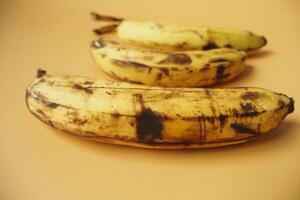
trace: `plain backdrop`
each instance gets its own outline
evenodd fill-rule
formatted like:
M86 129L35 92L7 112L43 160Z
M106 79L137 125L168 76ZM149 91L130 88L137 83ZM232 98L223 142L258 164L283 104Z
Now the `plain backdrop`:
M0 0L0 7L0 200L22 200L131 199L168 199L177 200L187 199L274 200L300 200L300 134L298 104L300 100L299 86L300 60L300 1L296 0L231 0L223 1L211 0L207 1L191 0L153 0L149 1L127 0L94 0L90 1L80 0L18 0ZM32 116L26 108L24 99L25 87L34 79L37 67L45 69L50 73L78 75L107 78L95 64L91 58L89 50L90 41L96 37L91 30L102 25L98 22L92 22L89 14L92 10L106 14L129 18L200 25L224 26L247 29L266 36L269 43L259 54L249 59L246 70L239 78L218 87L241 86L257 86L271 89L294 97L296 104L296 111L287 117L281 126L274 131L274 136L246 144L216 149L173 151L148 150L91 142L50 128Z

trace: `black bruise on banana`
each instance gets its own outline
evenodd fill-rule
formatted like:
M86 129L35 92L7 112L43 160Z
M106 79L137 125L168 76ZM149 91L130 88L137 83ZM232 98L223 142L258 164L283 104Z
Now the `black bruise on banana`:
M126 61L115 59L111 59L111 62L121 67L128 67L143 68L150 68L150 67L144 64L139 63L130 61Z
M229 48L234 48L231 44L228 44L224 45L224 47Z
M84 87L80 85L75 83L73 86L73 88L77 90L81 90L87 93L88 94L93 94L93 90L92 89L88 87Z
M167 76L171 75L169 73L169 72L168 68L160 68L160 69L162 72L163 73Z
M241 107L244 112L241 116L242 117L250 117L254 116L253 117L265 112L267 111L264 111L258 112L256 109L255 105L254 105L250 103L245 103L247 104L241 104Z
M214 42L209 42L209 43L201 48L204 50L209 50L219 48Z
M249 92L246 92L240 96L243 100L255 100L263 96L262 95L262 94L258 92L253 92L247 91Z
M187 55L183 53L178 53L176 54L172 54L168 55L168 57L164 59L157 63L160 64L177 64L181 65L186 64L190 64L192 62L191 58Z
M255 130L252 129L242 124L236 123L234 123L230 125L233 130L237 133L242 133L243 135L243 133L255 135L261 134Z
M162 133L163 127L162 120L161 116L152 111L150 108L146 108L144 105L143 96L140 94L135 94L136 99L137 101L141 106L141 112L137 115L136 120L136 132L138 140L147 143L153 143L158 139L162 139L163 137Z
M157 81L163 80L162 79L163 74L161 73L159 73L156 78L156 82Z
M226 76L224 73L225 69L225 65L219 65L217 68L216 75L216 79L219 80L225 78Z

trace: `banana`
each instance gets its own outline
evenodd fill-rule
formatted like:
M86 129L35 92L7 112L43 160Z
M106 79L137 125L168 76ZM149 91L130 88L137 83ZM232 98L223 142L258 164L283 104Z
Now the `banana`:
M294 100L286 95L259 88L239 88L217 89L191 88L167 88L136 85L123 82L113 82L97 79L72 76L51 76L40 70L39 75L28 87L26 91L26 103L29 110L36 117L52 127L66 131L88 139L101 142L139 147L161 149L174 149L215 147L246 142L259 138L279 126L285 117L294 110Z
M110 21L118 22L117 31L118 36L122 39L129 42L152 48L180 50L206 50L218 48L232 48L249 52L252 52L259 49L267 44L266 38L253 33L249 31L230 28L217 27L201 26L197 27L172 24L162 24L150 21L136 21L106 16L101 15L93 12L92 15L95 20ZM95 33L102 34L102 28L95 29Z
M206 86L232 79L238 75L244 68L244 63L246 56L244 52L233 49L218 49L206 51L189 51L181 52L154 50L136 47L127 44L110 37L103 36L98 40L93 42L91 46L91 50L93 58L103 71L112 76L121 80L136 83L155 86L180 87L185 87Z

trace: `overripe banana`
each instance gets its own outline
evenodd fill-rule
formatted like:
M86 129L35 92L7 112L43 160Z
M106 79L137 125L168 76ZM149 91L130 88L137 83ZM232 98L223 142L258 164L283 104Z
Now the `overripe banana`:
M181 52L154 50L136 47L122 43L121 41L103 35L99 40L93 42L91 46L92 55L97 64L107 73L112 76L121 80L148 85L175 87L185 87L206 86L229 80L237 76L244 68L244 63L246 55L244 52L233 49L225 49L227 48L204 51L187 51Z
M71 76L51 76L39 73L40 77L34 80L26 90L26 101L28 108L32 114L50 126L93 140L101 142L149 148L176 149L189 148L213 147L246 142L260 137L277 127L288 114L294 111L294 100L282 94L259 88L239 88L217 89L189 88L166 88L143 86L126 83L112 82L96 79Z
M127 41L148 47L155 48L183 50L206 50L226 47L246 51L254 51L266 45L267 41L265 37L257 35L249 31L230 28L212 27L203 26L201 27L184 26L172 24L161 24L149 21L136 21L100 15L93 12L92 15L96 20L111 21L118 22L117 33L120 38ZM105 28L95 29L95 33L102 34L104 29L108 30Z

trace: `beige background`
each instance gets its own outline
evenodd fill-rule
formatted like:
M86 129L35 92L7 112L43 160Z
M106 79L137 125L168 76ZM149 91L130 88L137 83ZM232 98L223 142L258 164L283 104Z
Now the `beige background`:
M298 107L300 100L299 86L300 60L300 2L296 0L253 0L243 1L239 0L221 1L212 0L204 1L191 0L177 1L171 0L160 3L160 0L141 1L135 0L96 0L92 1L78 0L26 1L0 0L0 163L0 200L105 199L178 199L283 200L300 200L300 127ZM148 150L97 143L83 140L77 137L57 131L45 125L35 118L27 111L24 100L25 88L34 77L38 67L42 67L50 73L105 77L92 61L89 52L89 42L96 37L90 30L100 25L90 20L89 12L93 10L113 15L135 19L147 19L151 20L238 27L252 30L267 36L269 43L259 55L249 60L247 69L242 76L231 82L225 86L259 86L282 92L294 97L296 102L296 109L275 132L275 136L247 144L210 150L170 151Z

